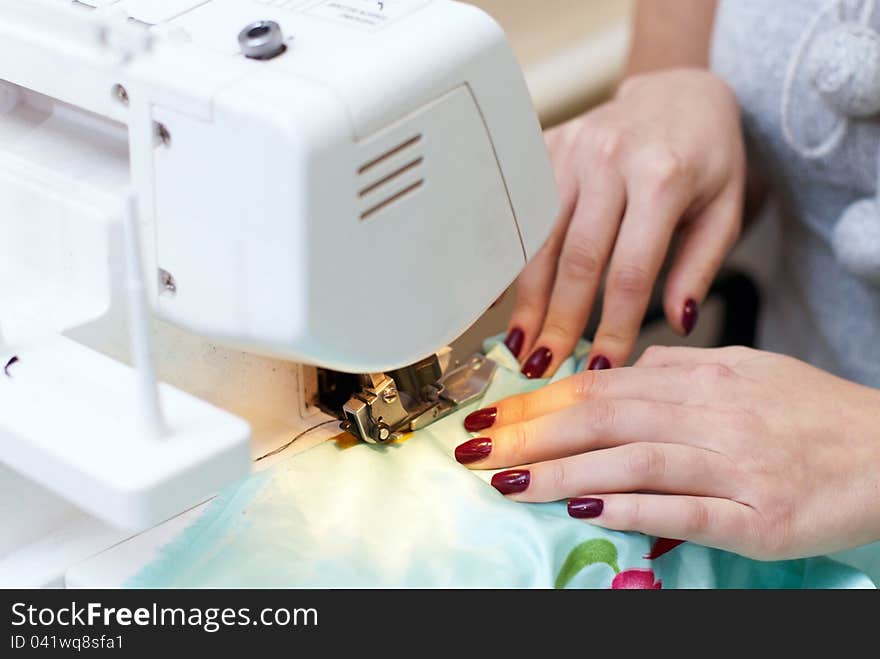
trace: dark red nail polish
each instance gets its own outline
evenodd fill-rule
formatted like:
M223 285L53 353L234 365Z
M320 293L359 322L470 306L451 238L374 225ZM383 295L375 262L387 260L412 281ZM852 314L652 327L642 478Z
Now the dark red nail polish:
M535 350L526 362L522 369L522 373L530 379L537 379L542 377L552 361L552 352L547 348L542 347Z
M510 330L504 342L506 346L514 356L518 359L523 348L525 336L523 330L517 327Z
M654 560L667 553L686 541L683 540L663 538L661 537L656 539L649 553L643 556L644 559L650 560Z
M567 507L569 515L574 518L581 519L589 519L599 517L603 511L604 507L604 500L593 498L578 498L570 500Z
M478 432L489 428L495 423L497 416L497 408L491 407L478 410L468 415L464 421L464 426L467 431L472 432Z
M685 304L682 316L682 325L686 335L690 335L695 327L697 323L699 315L699 308L697 302L693 299L688 299Z
M455 457L458 462L462 464L470 464L484 459L490 455L492 448L492 440L489 438L477 438L468 441L458 446L455 450Z
M611 362L605 356L599 355L592 359L589 365L588 370L607 370L612 368Z
M491 478L491 485L504 495L520 493L526 490L530 483L530 472L527 470L510 470L497 473Z

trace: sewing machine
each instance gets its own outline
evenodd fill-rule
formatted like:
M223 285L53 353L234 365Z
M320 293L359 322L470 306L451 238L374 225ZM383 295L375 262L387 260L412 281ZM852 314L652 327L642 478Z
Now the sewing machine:
M0 582L58 583L66 566L195 505L251 471L254 458L276 451L309 428L323 428L310 441L320 441L340 425L362 440L381 444L437 419L478 394L491 376L491 364L480 358L456 359L447 346L485 312L544 243L558 209L556 188L523 75L499 27L479 9L442 0L0 0L0 463L0 523L7 533L0 545Z

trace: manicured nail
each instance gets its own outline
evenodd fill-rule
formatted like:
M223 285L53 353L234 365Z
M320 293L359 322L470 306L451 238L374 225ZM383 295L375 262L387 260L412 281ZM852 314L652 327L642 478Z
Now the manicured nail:
M697 323L699 315L699 308L697 302L693 299L688 299L684 307L682 315L682 325L686 335L690 335L695 327Z
M603 500L594 498L579 498L568 501L568 513L571 517L579 519L589 519L599 517L603 511L604 505Z
M527 470L510 470L497 473L491 478L491 485L504 495L514 494L523 492L528 488L530 481L530 472Z
M521 352L524 344L524 331L517 327L510 330L504 342L506 346L514 356L514 357L519 358Z
M455 450L455 457L458 462L462 464L470 464L484 459L490 455L492 448L492 440L489 438L477 438L468 441L458 446Z
M542 377L552 361L552 352L547 348L542 347L535 350L526 362L522 369L522 373L529 379L537 379Z
M588 370L606 370L611 369L612 366L610 360L604 356L600 355L592 359L589 365Z
M467 431L472 432L478 432L489 428L495 423L497 416L497 408L491 407L478 410L468 415L464 421L464 426Z

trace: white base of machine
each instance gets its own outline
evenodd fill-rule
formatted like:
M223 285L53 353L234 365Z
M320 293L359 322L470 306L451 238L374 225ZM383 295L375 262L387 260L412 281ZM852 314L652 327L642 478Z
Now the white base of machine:
M0 586L7 588L65 587L65 570L72 565L101 552L129 537L131 533L116 529L98 520L11 469L0 465L0 479L3 483L4 496L0 502L0 525L4 529L0 541Z
M0 501L0 587L45 588L120 587L141 568L157 556L160 548L193 522L203 511L209 502L202 503L144 532L136 534L116 528L90 515L38 484L0 464L0 475L4 496ZM339 432L335 424L329 423L310 433L278 455L261 461L254 466L255 471L271 467L275 463L312 447ZM251 447L252 456L257 457L284 446L287 434L257 434ZM313 427L327 417L318 414L307 422L307 427Z
M180 512L182 501L193 505L249 471L249 426L244 420L168 385L161 385L159 394L165 414L166 431L156 437L131 424L139 420L136 373L124 365L62 336L54 336L18 353L19 359L0 380L0 452L4 462L88 511L93 511L122 528L140 530Z

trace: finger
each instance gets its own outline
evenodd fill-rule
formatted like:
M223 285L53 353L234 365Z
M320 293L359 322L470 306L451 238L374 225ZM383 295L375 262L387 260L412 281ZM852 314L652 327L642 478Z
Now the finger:
M544 245L522 271L516 281L516 294L513 311L507 329L507 338L503 341L515 358L519 359L528 354L540 330L546 314L560 253L577 199L578 187L577 181L568 165L568 146L560 143L550 149L561 198L561 206L555 227ZM554 139L548 134L548 147ZM557 130L551 135L557 135L561 132Z
M568 222L563 214L558 221L555 229L543 247L527 265L516 281L516 292L514 306L504 343L517 359L521 359L530 347L539 332L545 314L553 284L558 259Z
M570 162L577 142L576 137L578 126L576 120L544 132L544 137L560 193L561 205L554 229L545 244L525 267L517 280L515 302L504 343L516 358L520 359L529 352L539 332L547 309L562 245L576 204L578 193L578 181Z
M615 494L585 495L569 502L569 514L584 519L595 525L614 530L640 532L650 536L676 538L747 555L754 555L757 539L758 513L747 505L723 498L675 495L619 493Z
M491 407L478 410L467 417L464 423L466 429L472 432L523 422L556 412L586 401L600 399L639 399L673 403L680 403L689 400L693 393L693 384L688 374L669 368L643 369L624 368L604 371L585 371L571 376L532 392L515 395L497 402Z
M586 491L594 494L641 492L653 492L730 498L736 493L738 475L733 463L722 454L689 446L653 443L637 443L576 455L561 459L528 465L512 473L518 474L528 470L528 483L524 490L510 493L513 499L526 502L545 502L576 497ZM503 493L505 485L512 480L507 477L510 472L499 472L493 479L493 485L500 485ZM526 479L520 478L516 481L521 483Z
M685 444L703 448L713 448L715 429L720 421L712 410L702 407L634 400L596 400L582 403L551 414L517 424L501 426L461 445L456 451L456 458L473 469L492 469L556 459L594 450L640 442Z
M717 365L731 367L737 366L750 356L755 351L741 346L731 346L713 349L685 347L650 346L642 355L633 366L637 368L645 368L649 369L704 365Z
M689 335L695 327L698 317L699 304L704 300L714 279L732 248L738 239L743 202L741 185L734 181L728 185L726 190L697 217L683 228L675 259L666 280L664 300L664 307L670 326L683 335Z
M656 165L658 172L651 175L653 183L627 182L628 206L619 233L608 271L602 315L591 352L591 366L602 364L620 366L625 364L635 344L650 298L654 283L665 259L675 228L692 200L688 186L677 181L678 175L675 164L665 165L663 161Z
M559 255L555 281L541 332L534 343L534 359L527 360L523 371L529 378L551 377L574 348L582 334L594 304L600 281L616 237L626 201L624 182L610 163L592 170L582 181L577 204Z

